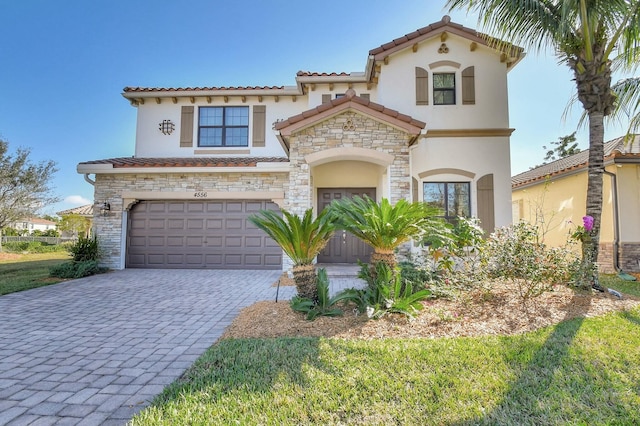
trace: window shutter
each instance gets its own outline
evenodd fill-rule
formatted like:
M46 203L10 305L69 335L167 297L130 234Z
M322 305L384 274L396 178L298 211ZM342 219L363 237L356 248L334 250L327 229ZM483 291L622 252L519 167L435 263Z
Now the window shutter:
M475 87L474 66L470 66L462 71L462 103L465 105L475 105Z
M323 94L322 97L322 104L327 103L331 101L331 94Z
M368 93L363 93L358 97L362 97L361 98L366 100L370 100L370 94Z
M193 147L194 113L194 106L182 106L181 113L180 138L180 147Z
M415 73L416 95L416 105L429 105L429 83L428 72L424 69L420 67L415 67Z
M477 195L478 217L481 222L481 226L487 235L494 231L495 227L494 198L494 193L493 174L488 174L477 180Z
M417 180L418 179L412 178L412 200L413 202L417 202L419 201L418 194L418 190L419 184Z
M265 147L266 121L266 105L255 105L253 108L253 132L252 147Z

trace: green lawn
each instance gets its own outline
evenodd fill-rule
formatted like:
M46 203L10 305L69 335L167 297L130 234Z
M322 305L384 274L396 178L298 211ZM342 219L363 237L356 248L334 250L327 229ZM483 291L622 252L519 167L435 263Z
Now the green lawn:
M605 287L611 288L620 292L624 294L632 295L640 298L640 281L626 281L619 278L615 275L600 275L601 285Z
M558 424L595 425L635 425L640 423L640 309L593 318L576 319L525 335L472 338L352 340L299 338L224 340L210 348L180 380L167 387L154 403L134 418L133 425L186 425L233 424L296 425L300 424L409 425L554 425Z
M16 259L0 260L0 295L6 294L57 283L63 281L62 279L53 278L49 278L49 267L70 260L68 252L50 252L52 253L30 254L25 254Z

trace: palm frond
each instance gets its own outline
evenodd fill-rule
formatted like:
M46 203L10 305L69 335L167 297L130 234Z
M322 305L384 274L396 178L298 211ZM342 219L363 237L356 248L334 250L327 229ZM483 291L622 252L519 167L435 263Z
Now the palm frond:
M335 231L335 226L329 212L323 210L314 220L312 209L307 209L302 217L281 209L280 213L264 209L257 214L249 217L250 221L275 241L292 260L297 265L311 264L316 256L325 246Z
M336 219L337 226L349 232L377 249L392 250L413 238L422 234L426 226L430 224L430 218L439 214L438 210L419 202L411 203L403 199L399 200L395 205L391 205L388 199L384 198L379 203L368 197L362 198L357 196L352 199L335 200L329 207Z

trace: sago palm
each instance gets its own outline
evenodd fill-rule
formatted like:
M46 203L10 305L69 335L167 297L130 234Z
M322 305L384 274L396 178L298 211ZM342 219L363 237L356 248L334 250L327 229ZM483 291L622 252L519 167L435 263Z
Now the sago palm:
M611 85L612 59L618 59L623 66L622 70L633 69L633 57L640 43L640 0L448 0L447 5L452 9L460 8L477 13L481 27L492 35L506 41L488 38L494 45L507 47L511 42L536 51L551 48L560 61L569 66L573 73L578 97L588 117L589 139L588 177L586 207L586 215L594 217L594 225L590 239L585 240L583 252L591 254L588 263L596 261L598 256L603 193L604 153L604 118L614 111L615 99ZM597 274L591 278L597 286Z
M379 262L384 262L393 270L396 265L395 249L406 242L424 233L426 229L434 223L433 217L440 213L437 209L429 207L425 203L417 202L412 203L402 199L393 206L385 197L379 203L368 197L362 198L357 196L352 199L334 200L329 208L335 216L338 228L346 230L373 247L374 251L371 257L372 266Z
M277 212L263 209L259 214L250 216L249 220L273 239L279 245L294 264L293 271L293 277L299 296L313 300L317 300L317 278L313 262L318 253L325 247L335 230L335 226L328 210L323 210L314 220L312 209L307 209L302 218L285 210L281 211L283 217Z

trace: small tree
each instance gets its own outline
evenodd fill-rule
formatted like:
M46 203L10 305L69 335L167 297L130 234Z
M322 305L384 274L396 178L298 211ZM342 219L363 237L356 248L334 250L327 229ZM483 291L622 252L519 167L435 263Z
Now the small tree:
M58 229L62 232L69 232L75 237L83 236L87 236L90 227L90 223L89 219L83 216L76 214L68 214L62 216L60 221L58 224Z
M36 211L48 204L58 201L58 198L53 195L50 185L53 175L57 170L53 161L45 161L35 164L29 161L30 149L19 148L13 156L8 153L8 143L0 138L0 238L4 228L10 224L26 217L35 216ZM0 252L2 247L0 243Z
M543 164L573 155L578 153L581 151L578 147L575 136L576 132L571 133L573 134L557 138L559 140L550 142L551 146L543 146L543 149L547 150Z
M278 212L263 209L259 214L250 216L249 220L273 239L291 259L294 264L293 271L293 278L300 297L310 299L315 302L318 300L317 277L313 262L315 258L325 246L335 231L334 221L327 209L320 212L314 220L312 209L307 209L302 218L285 210L282 210L283 219Z
M420 236L431 229L439 228L439 222L433 219L441 212L421 202L411 202L401 199L393 206L385 197L379 203L368 197L362 198L357 196L352 199L345 199L333 201L329 208L336 218L338 228L346 230L374 248L370 263L374 269L377 262L384 262L393 272L397 263L394 250L411 239Z

